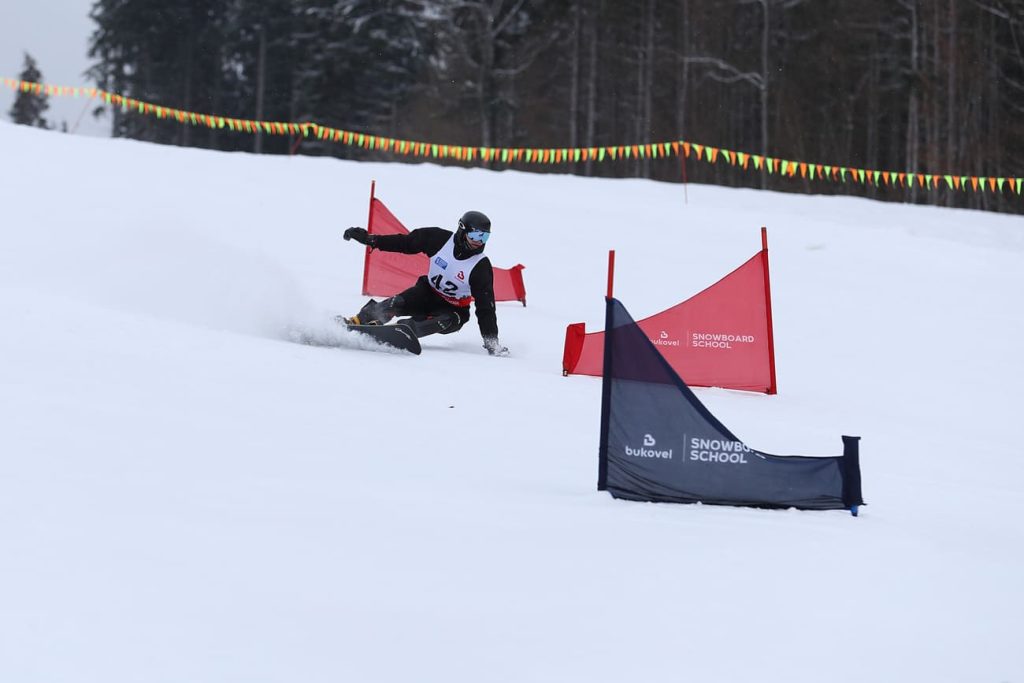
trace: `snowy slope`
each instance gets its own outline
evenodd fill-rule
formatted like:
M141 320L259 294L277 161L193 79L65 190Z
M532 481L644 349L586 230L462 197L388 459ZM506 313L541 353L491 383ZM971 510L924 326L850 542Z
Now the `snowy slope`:
M0 246L0 680L21 683L428 681L1023 681L1024 461L1019 444L1024 228L1017 217L829 198L655 183L303 158L254 157L69 136L0 124L0 180L5 206ZM596 491L600 380L559 375L565 324L602 327L607 250L617 249L616 295L638 319L695 294L758 251L760 225L769 226L779 396L701 389L696 393L724 423L755 449L784 454L839 454L841 433L860 435L865 499L862 515L625 503ZM487 251L500 267L524 263L529 305L499 304L500 337L514 355L492 359L482 350L474 322L457 336L426 338L420 358L365 349L330 320L360 307L362 248L339 237L346 226L365 224L370 179L379 196L406 225L452 225L467 208L486 211L496 227Z

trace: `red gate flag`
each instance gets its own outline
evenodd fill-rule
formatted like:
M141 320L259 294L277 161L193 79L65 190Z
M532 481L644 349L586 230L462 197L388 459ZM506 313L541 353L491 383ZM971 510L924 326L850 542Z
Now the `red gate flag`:
M429 270L429 258L424 254L403 254L371 249L367 247L364 261L363 284L363 295L378 296L392 296L412 286L419 277ZM526 267L519 264L509 269L493 267L495 301L519 301L526 306L526 294L522 271ZM368 233L377 235L408 234L409 232L381 201L374 196L375 182L371 186L370 206L367 228Z
M762 230L762 250L738 268L698 294L662 312L636 323L687 385L752 391L776 394L776 389L766 231ZM604 332L586 333L584 322L567 326L563 357L563 374L581 374L601 376L604 350Z

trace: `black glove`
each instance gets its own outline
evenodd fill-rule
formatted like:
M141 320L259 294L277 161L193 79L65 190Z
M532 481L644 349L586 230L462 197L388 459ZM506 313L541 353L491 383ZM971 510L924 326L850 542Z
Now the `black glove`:
M510 352L508 348L501 345L497 337L489 337L483 339L483 346L491 356L508 356Z
M371 236L369 236L366 229L359 227L350 227L343 232L343 237L346 241L353 239L358 242L365 245L371 245Z

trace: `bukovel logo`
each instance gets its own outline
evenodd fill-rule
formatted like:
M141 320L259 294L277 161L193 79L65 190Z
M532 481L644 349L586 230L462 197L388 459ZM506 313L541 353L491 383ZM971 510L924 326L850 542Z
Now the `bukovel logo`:
M657 346L672 346L676 347L681 345L680 339L672 338L668 332L663 330L659 332L658 338L650 338L650 341Z
M673 453L672 449L664 450L659 450L652 448L657 445L656 439L651 434L644 434L642 447L634 448L628 445L625 446L625 455L632 457L643 458L672 459Z
M444 259L439 256L437 256L433 262L442 269L447 270L448 263Z

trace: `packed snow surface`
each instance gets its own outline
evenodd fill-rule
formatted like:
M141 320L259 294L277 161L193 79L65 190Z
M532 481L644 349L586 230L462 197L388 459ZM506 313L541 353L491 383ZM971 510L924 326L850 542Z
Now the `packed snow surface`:
M700 186L412 165L228 154L60 134L0 124L0 179L5 203L0 242L0 681L14 683L238 683L622 681L1024 682L1024 461L1019 428L1024 380L1024 226L1017 216ZM596 491L601 380L560 374L566 324L603 325L607 252L616 249L615 294L639 320L707 288L759 250L762 224L769 235L779 395L696 389L700 401L750 447L777 454L839 454L842 434L860 435L865 506L857 519L847 513L628 503ZM386 352L337 327L332 317L359 309L363 249L340 238L344 227L366 224L369 188L375 178L378 195L407 226L452 226L468 208L487 212L495 227L487 252L498 267L523 263L529 304L499 303L500 336L511 357L488 357L474 321L457 335L426 337L422 357Z

